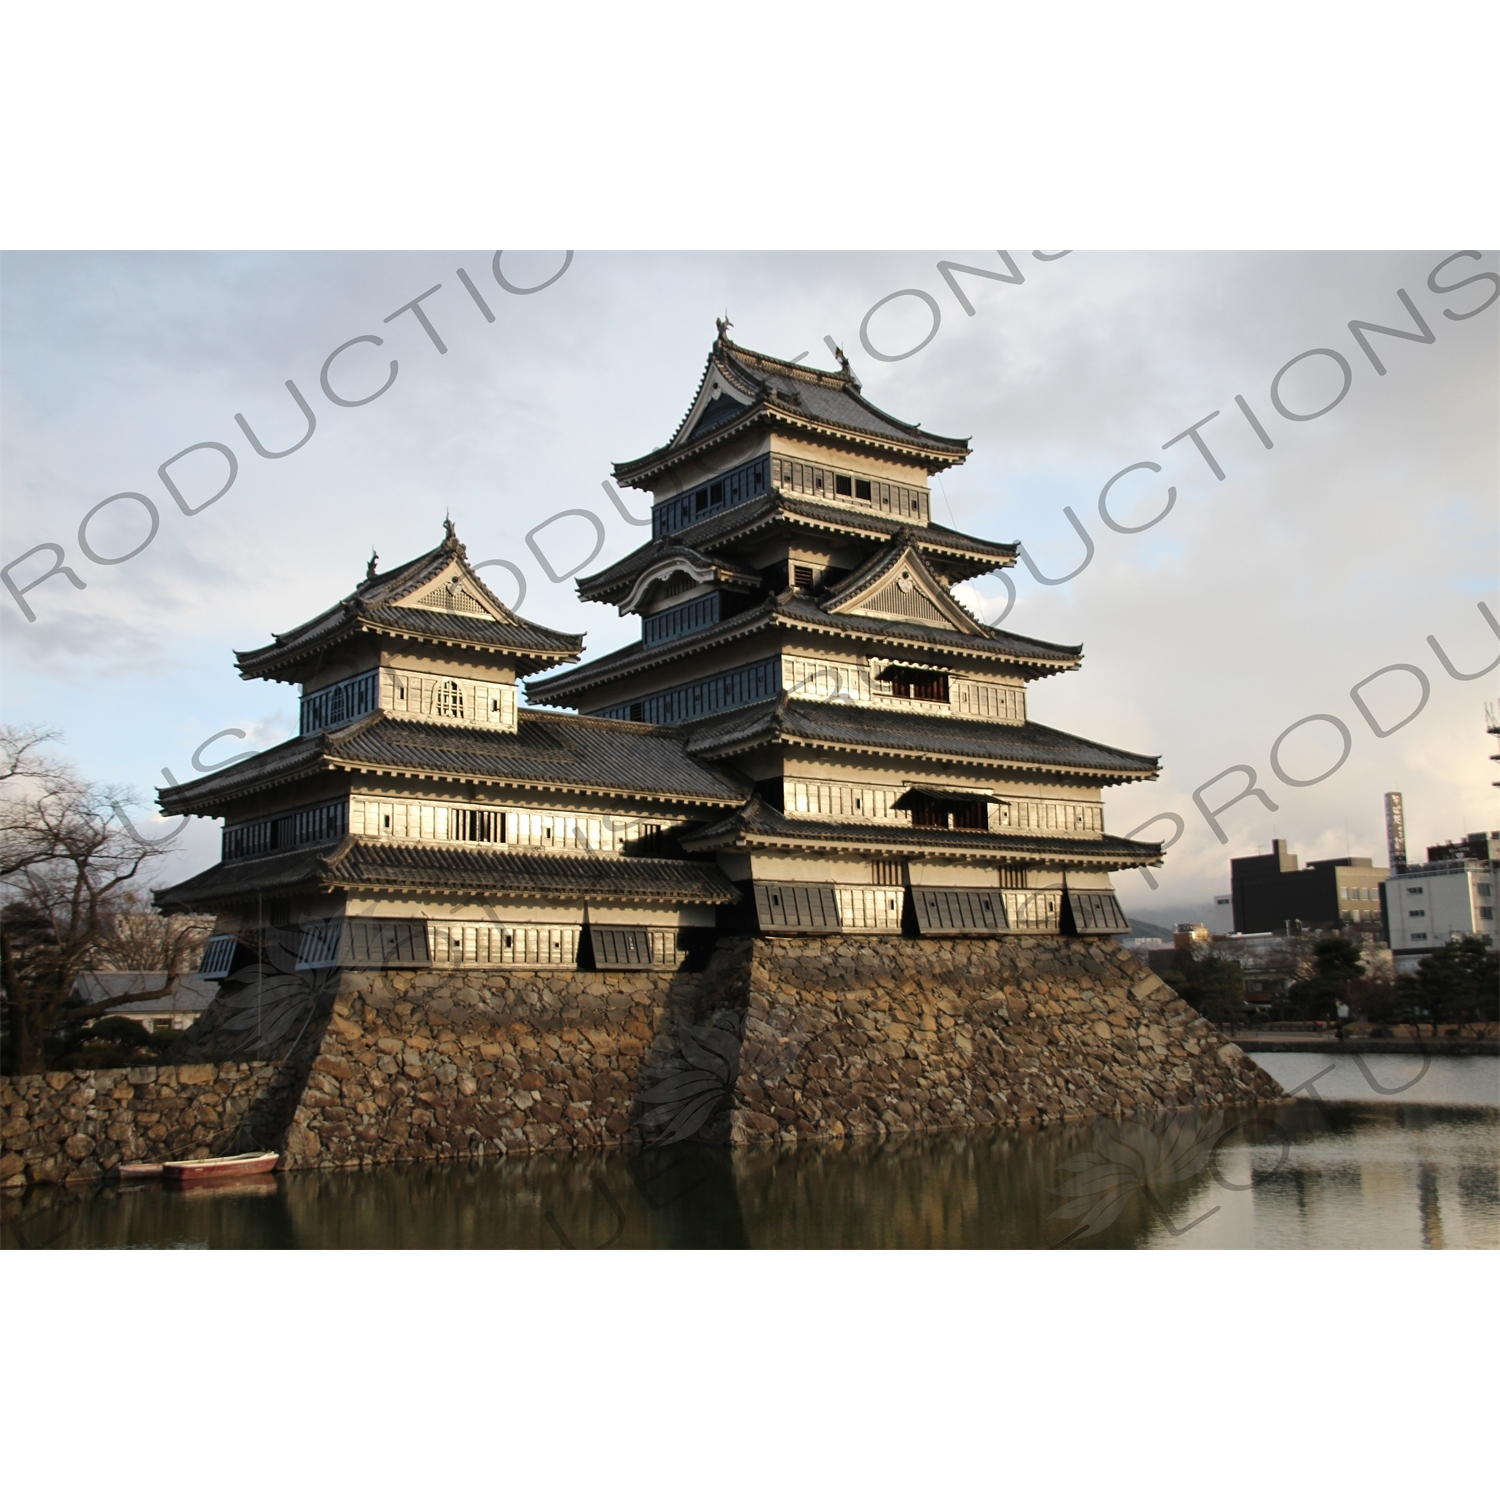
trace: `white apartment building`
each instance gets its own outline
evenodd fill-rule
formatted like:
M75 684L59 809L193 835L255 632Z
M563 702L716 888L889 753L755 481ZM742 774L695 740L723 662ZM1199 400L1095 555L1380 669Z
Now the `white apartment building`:
M1397 972L1413 972L1423 957L1459 935L1477 935L1494 945L1500 933L1496 918L1497 886L1500 882L1500 835L1472 836L1465 842L1471 855L1483 853L1486 857L1439 860L1407 868L1383 881L1384 904L1391 948Z

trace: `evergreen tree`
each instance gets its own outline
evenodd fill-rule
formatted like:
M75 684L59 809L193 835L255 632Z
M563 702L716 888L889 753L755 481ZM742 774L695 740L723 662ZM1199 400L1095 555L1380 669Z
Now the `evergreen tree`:
M1477 936L1466 935L1453 940L1423 958L1415 975L1401 975L1399 987L1405 1010L1419 1030L1423 1019L1431 1023L1434 1037L1443 1022L1500 1020L1500 954Z
M1209 953L1197 958L1191 950L1185 949L1177 953L1166 979L1183 1000L1216 1025L1241 1024L1249 1014L1244 995L1243 972L1239 962Z
M1290 986L1289 998L1294 1012L1300 1019L1337 1020L1338 1006L1346 1001L1350 983L1364 974L1364 966L1358 945L1346 938L1332 937L1319 940L1315 945L1313 958L1314 974Z

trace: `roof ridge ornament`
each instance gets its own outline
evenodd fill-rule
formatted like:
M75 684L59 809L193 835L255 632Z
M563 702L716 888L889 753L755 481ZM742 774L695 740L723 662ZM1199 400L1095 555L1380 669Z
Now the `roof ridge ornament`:
M378 553L372 543L372 549L365 576L366 582L372 581L377 575L377 571Z
M847 356L841 347L830 339L826 340L831 349L843 375L856 390L862 389L861 383L853 371Z
M728 330L734 326L730 320L726 308L724 316L720 318L716 317L715 322L717 330L717 344L728 344Z
M452 520L450 515L445 514L444 527L444 538L440 550L446 553L454 554L461 559L467 561L467 551L466 547L457 536L455 524Z

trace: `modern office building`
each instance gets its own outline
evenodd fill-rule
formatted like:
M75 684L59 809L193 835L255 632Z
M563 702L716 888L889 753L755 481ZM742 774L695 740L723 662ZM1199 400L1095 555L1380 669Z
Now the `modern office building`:
M1231 860L1231 898L1235 933L1285 932L1292 928L1378 930L1381 921L1380 886L1391 871L1373 866L1370 858L1354 857L1312 861L1303 869L1297 856L1288 852L1286 840L1275 839L1271 853Z
M1500 832L1470 834L1455 843L1428 847L1428 863L1408 867L1383 882L1385 925L1398 972L1411 972L1424 956L1459 936L1476 935L1493 945L1497 941L1496 892L1500 874Z

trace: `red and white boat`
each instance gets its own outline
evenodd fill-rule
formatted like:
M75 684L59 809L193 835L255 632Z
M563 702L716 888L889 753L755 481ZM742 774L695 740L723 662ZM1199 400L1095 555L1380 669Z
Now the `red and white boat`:
M273 1171L279 1161L279 1152L252 1152L235 1155L168 1162L163 1164L163 1176L168 1182L181 1184L218 1181L228 1178L259 1175Z

